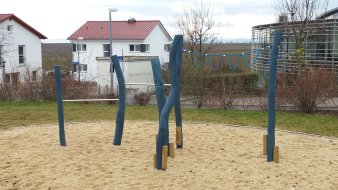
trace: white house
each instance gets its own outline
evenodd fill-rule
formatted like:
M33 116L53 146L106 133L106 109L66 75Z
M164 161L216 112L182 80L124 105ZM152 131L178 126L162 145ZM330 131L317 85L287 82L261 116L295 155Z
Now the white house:
M15 83L20 80L23 81L28 73L32 80L36 80L37 75L37 71L42 68L42 60L41 43L41 39L48 39L44 35L39 32L17 17L13 14L0 14L0 82L11 83Z
M109 21L88 21L66 39L71 40L73 47L73 55L74 71L80 80L91 80L95 81L102 87L111 87L113 80L113 89L117 87L116 74L111 81L110 66L110 24L112 25L112 55L118 55L121 60L121 66L127 83L143 82L146 83L153 83L153 78L150 59L157 56L162 64L169 62L169 51L164 49L165 44L168 44L172 39L167 31L159 20L149 20L138 21L134 19L130 19L126 21L113 21L109 24ZM145 89L148 87L144 85L141 89ZM80 71L80 77L78 74L78 67ZM139 89L141 87L134 87ZM79 62L79 68L77 65ZM128 87L135 88L130 86Z

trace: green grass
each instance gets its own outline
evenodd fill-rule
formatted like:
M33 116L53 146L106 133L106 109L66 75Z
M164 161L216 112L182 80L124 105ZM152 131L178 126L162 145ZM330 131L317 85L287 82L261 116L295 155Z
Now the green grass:
M57 124L57 112L56 103L52 102L35 103L23 102L0 102L0 129L4 129L19 126L26 126L40 124ZM338 118L336 115L324 114L309 114L289 112L276 112L276 128L297 131L321 135L338 137ZM229 111L209 109L182 108L183 118L183 122L217 123L226 124L247 125L261 127L267 127L267 112L259 111L241 111L233 110ZM64 103L65 122L71 122L78 121L83 122L105 120L115 120L117 108L117 105L99 104L84 104ZM158 120L157 106L126 106L125 120L145 120L154 121ZM174 120L174 112L169 119Z

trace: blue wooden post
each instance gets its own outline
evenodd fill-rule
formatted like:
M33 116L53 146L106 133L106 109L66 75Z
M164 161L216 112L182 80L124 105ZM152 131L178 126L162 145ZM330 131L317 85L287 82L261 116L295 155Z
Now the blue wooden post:
M182 45L180 42L179 45L175 48L177 48L177 51L175 55L175 60L176 64L175 66L176 71L174 74L175 79L176 77L175 83L176 81L177 90L174 107L175 107L175 113L176 127L180 129L181 138L180 139L180 144L177 144L176 148L183 148L183 138L182 121L182 117L180 99L180 92L181 86L180 88L181 78L181 66L182 58L183 42L183 38L182 41Z
M277 61L279 49L278 47L282 39L282 36L280 31L276 31L274 37L274 41L270 58L270 67L269 78L269 82L268 109L268 128L267 130L268 134L267 155L267 161L269 162L273 161L273 151L275 144L275 118L276 120L275 114L276 94L276 79L277 65Z
M62 146L66 146L66 142L64 126L64 119L63 102L62 83L60 67L60 65L56 65L54 66L55 70L56 90L57 92L57 107L58 113L59 131L59 135L60 145Z
M169 143L169 128L168 123L169 119L169 115L172 108L177 101L176 99L177 99L179 93L178 84L176 75L177 69L177 64L182 64L178 62L182 59L178 59L178 53L182 53L183 41L183 36L181 35L176 35L173 40L172 47L170 53L170 60L169 65L171 82L171 86L170 93L168 99L168 100L164 106L160 115L159 128L158 133L158 137L156 143L156 157L157 169L160 170L162 169L162 146L170 144Z
M125 107L125 100L126 102L125 93L125 81L122 70L119 63L118 57L115 55L111 57L116 73L119 87L119 96L118 109L116 117L116 121L115 134L113 142L113 145L121 145L122 138L124 125Z
M161 112L165 104L166 100L164 88L164 82L163 80L161 66L159 61L157 57L156 59L152 59L151 62L153 72L153 76L154 80L156 93L157 101L159 116L160 117Z

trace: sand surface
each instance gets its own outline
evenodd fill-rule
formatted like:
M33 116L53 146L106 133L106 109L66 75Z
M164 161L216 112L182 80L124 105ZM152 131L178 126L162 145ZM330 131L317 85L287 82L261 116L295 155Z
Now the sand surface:
M262 156L262 136L266 131L258 128L208 124L184 123L183 127L184 139L184 149L176 149L176 157L168 160L168 168L165 172L153 169L153 156L155 152L155 136L158 127L157 122L131 121L126 121L124 135L121 146L113 146L112 142L114 134L114 123L104 121L89 123L66 123L66 129L67 147L59 146L58 125L51 125L20 127L0 132L0 189L128 189L313 189L338 190L338 139L286 132L287 131L276 131L276 144L280 149L280 163L266 162L266 156ZM174 127L171 123L170 136L172 142L174 138Z

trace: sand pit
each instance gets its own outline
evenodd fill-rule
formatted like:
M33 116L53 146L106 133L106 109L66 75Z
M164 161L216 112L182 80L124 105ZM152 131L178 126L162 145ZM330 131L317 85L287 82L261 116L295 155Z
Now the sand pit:
M66 123L67 148L59 146L57 125L43 126L20 127L0 132L0 189L326 189L338 189L338 139L279 131L276 132L276 143L280 148L280 164L266 162L266 157L262 155L262 136L266 130L250 127L241 127L207 124L184 124L184 149L176 150L176 159L169 158L167 171L160 171L153 169L153 155L155 151L155 141L154 136L158 130L157 122L142 122L126 121L122 146L113 146L114 126L111 122L75 123ZM171 125L170 138L174 140L174 125Z

